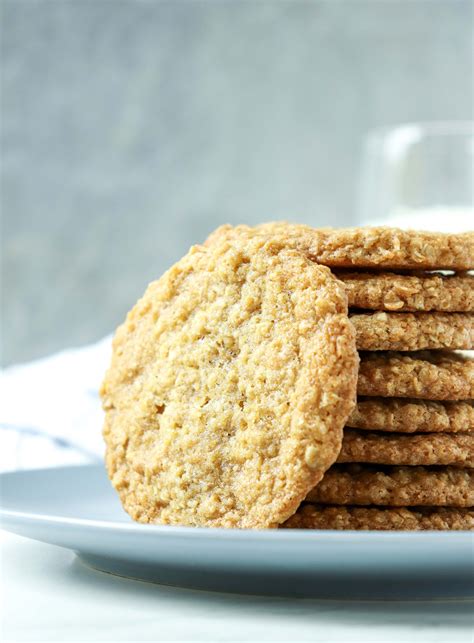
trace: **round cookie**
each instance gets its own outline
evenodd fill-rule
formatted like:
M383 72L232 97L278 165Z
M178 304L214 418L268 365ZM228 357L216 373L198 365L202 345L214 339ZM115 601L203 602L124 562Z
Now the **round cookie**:
M453 465L461 467L474 467L474 433L460 433L450 434L440 433L413 435L393 435L374 432L360 431L353 429L346 429L340 453L337 460L338 463L370 463L390 465Z
M466 432L474 430L474 405L472 401L441 402L423 400L396 398L358 398L356 407L351 414L346 426L359 429L406 433L425 432Z
M330 507L308 504L301 507L298 512L282 525L283 528L311 529L352 530L474 530L474 510L470 508L422 508L412 509L402 508L346 507L342 506Z
M283 222L271 222L252 227L245 225L232 226L228 225L221 226L208 237L204 245L210 245L224 239L234 241L239 239L260 236L270 236L276 239L284 240L286 244L305 252L314 262L331 267L348 268L354 267L369 268L439 270L444 269L461 271L474 269L474 232L451 234L431 232L422 232L383 227L347 228L348 229L314 228L306 225Z
M336 276L344 283L348 297L349 307L369 310L407 312L419 311L424 312L434 311L445 312L474 312L474 274L456 274L450 275L427 273L411 274L364 272L353 272L337 271Z
M314 264L306 256L277 242L258 238L236 247L225 242L209 248L195 247L147 290L115 335L112 361L101 390L106 417L104 428L107 470L125 508L133 519L146 523L245 528L275 527L289 517L336 458L340 448L343 426L354 405L358 363L354 332L347 316L347 299L344 289L327 268Z
M356 330L356 341L358 350L381 351L393 350L398 351L414 351L428 349L470 349L474 347L474 313L443 313L439 312L423 313L403 313L375 312L373 313L352 313L350 318Z
M474 507L474 470L451 467L428 468L420 466L401 466L385 467L356 464L335 465L328 470L319 484L306 496L306 501L323 504L342 505L435 506Z
M469 400L474 398L474 359L466 355L441 351L439 352L422 351L409 354L393 352L383 353L362 353L359 371L357 393L363 396L396 397L405 397L429 400Z

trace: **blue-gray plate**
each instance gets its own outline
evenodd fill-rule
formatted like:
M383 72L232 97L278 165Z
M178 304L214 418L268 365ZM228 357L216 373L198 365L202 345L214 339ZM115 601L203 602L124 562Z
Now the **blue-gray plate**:
M175 586L207 590L254 594L349 599L428 599L474 597L474 538L472 532L375 532L296 530L235 530L143 525L134 523L124 512L102 466L90 465L5 473L0 476L0 520L3 528L14 533L75 551L83 562L105 572Z

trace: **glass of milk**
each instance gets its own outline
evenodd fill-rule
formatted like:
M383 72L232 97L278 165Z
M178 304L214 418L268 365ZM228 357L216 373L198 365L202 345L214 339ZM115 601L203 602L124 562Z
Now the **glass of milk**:
M357 211L358 225L383 224L415 229L428 229L454 232L474 229L474 122L451 121L403 124L395 127L376 130L369 133L365 144L362 163Z

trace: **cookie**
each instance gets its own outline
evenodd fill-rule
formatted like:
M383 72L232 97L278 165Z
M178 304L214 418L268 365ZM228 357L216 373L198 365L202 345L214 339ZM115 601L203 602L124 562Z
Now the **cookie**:
M347 426L360 429L407 433L422 432L466 432L474 430L474 405L472 401L440 402L423 400L396 398L359 398L356 407L347 421Z
M285 528L308 529L354 530L474 530L474 510L470 508L421 508L413 509L403 508L331 507L307 504L303 506L281 527Z
M411 274L363 272L355 272L337 271L336 276L344 283L348 297L349 307L369 310L407 312L423 311L456 312L474 312L474 274L459 274L448 275L428 273Z
M399 351L414 351L426 349L448 349L453 350L474 348L474 313L443 313L439 312L423 313L403 313L375 312L373 313L358 313L349 315L356 330L356 342L359 350L380 351L394 350Z
M465 355L440 351L440 352L421 351L417 353L406 354L394 352L382 353L362 353L358 381L358 394L364 396L397 397L406 397L430 400L468 400L474 398L474 359Z
M355 464L335 465L328 470L319 484L308 495L305 501L323 504L342 505L436 506L470 507L474 505L474 470L451 467L428 468L419 466L406 467L402 466L385 467Z
M337 229L327 228L312 228L306 225L283 222L271 222L252 227L245 225L232 226L228 225L221 226L209 236L205 243L207 245L226 239L233 242L241 238L268 236L277 239L284 239L285 243L306 253L314 262L331 267L348 268L354 267L365 268L409 269L434 270L449 269L461 271L474 269L474 232L451 234L402 230L397 228L377 227Z
M450 434L440 433L413 435L405 435L399 434L393 435L374 432L360 431L353 429L346 429L337 463L370 463L392 465L453 465L461 467L474 467L474 433L462 433Z
M290 516L338 455L345 422L354 405L358 363L353 327L347 318L347 298L342 284L324 267L314 264L303 254L274 241L255 239L238 247L225 242L209 248L195 247L147 290L114 337L112 361L101 390L106 417L104 427L107 471L130 517L143 523L252 528L274 527Z

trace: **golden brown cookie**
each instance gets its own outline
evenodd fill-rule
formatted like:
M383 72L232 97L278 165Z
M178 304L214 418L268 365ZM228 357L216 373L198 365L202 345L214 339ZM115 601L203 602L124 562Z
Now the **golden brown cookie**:
M397 397L407 397L430 400L468 400L474 398L474 360L470 356L442 351L438 352L422 351L408 354L394 352L380 353L362 353L358 381L358 394L364 396Z
M297 513L284 523L283 528L311 529L350 530L474 530L474 510L470 508L424 508L410 509L404 508L344 507L340 506L334 507L307 504L302 506Z
M378 465L346 464L348 465L334 465L325 474L321 482L308 495L305 501L323 504L342 505L436 506L474 507L474 470L451 467L428 468L420 466L401 466L385 467Z
M474 348L474 313L448 313L436 312L420 313L374 312L372 313L354 313L350 315L351 320L355 327L358 350L381 351L393 350L398 351L414 351L428 349L448 349L453 350Z
M461 312L474 312L474 274L459 274L447 275L430 273L404 274L389 272L357 272L337 271L336 276L344 283L348 295L349 307L370 310L382 310L403 312L420 311Z
M342 463L370 463L392 465L452 465L462 467L474 467L474 433L458 433L454 434L438 433L431 433L415 435L391 434L346 429L340 453L337 462Z
M356 407L347 421L347 426L360 429L407 433L424 432L466 432L474 430L474 405L472 401L440 402L423 400L396 398L359 398Z
M324 267L315 265L304 255L277 242L255 239L238 247L225 242L209 248L195 247L147 290L114 336L112 361L101 390L106 417L104 429L107 470L127 512L137 521L148 523L251 528L274 527L287 518L338 456L344 424L354 404L358 362L353 328L347 317L347 298L342 284Z
M270 236L276 239L283 239L287 245L303 251L315 262L332 267L343 267L437 270L448 269L460 271L474 269L474 232L451 234L431 232L422 232L384 227L373 227L340 229L332 228L312 228L306 225L283 222L271 222L252 227L245 225L232 226L228 225L221 226L208 237L204 245L210 245L224 239L234 241L238 239L260 236Z

